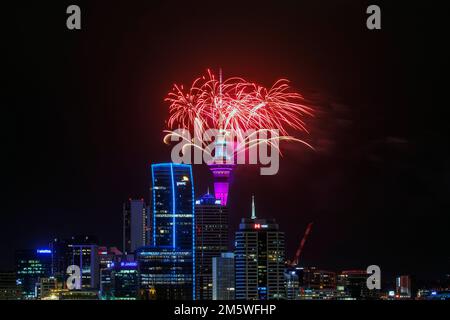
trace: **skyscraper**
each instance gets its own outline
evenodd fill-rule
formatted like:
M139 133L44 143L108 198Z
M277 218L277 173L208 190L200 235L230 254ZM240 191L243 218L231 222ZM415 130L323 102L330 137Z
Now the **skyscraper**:
M92 289L99 288L100 280L100 266L98 253L98 249L97 245L93 244L72 244L68 246L71 253L71 265L76 265L80 267L81 275L81 289Z
M36 285L41 279L50 276L51 270L52 253L50 249L39 249L35 250L21 250L16 252L16 268L17 282L22 291L22 299L33 299L37 298Z
M73 236L68 239L63 239L55 238L50 244L50 249L52 253L52 270L51 275L55 276L60 282L64 282L67 277L66 271L68 266L73 264L73 245L98 245L98 240L95 236L87 235L79 236Z
M219 199L224 207L227 205L228 197L229 187L231 183L232 175L235 165L231 164L225 164L212 164L208 166L213 175L214 183L214 188L215 198Z
M147 244L147 225L148 217L147 208L143 199L130 199L125 203L123 205L123 249L124 253L134 253L136 249Z
M202 300L212 300L212 261L213 257L220 257L221 253L228 251L228 212L227 207L221 205L221 200L217 199L209 192L196 201L195 211L196 215L196 236L196 287L197 299Z
M194 190L192 174L192 169L190 165L169 163L152 164L152 211L153 235L152 239L154 247L170 247L174 249L178 249L193 250L193 243L196 239L193 237L194 221Z
M233 145L228 145L224 135L219 135L215 143L215 151L213 162L209 164L209 168L213 175L214 183L214 188L215 198L220 200L222 205L227 206L229 187L232 180L232 174L235 166L231 160L234 160L234 156L230 149Z
M285 254L284 233L279 231L279 227L276 223L274 219L257 219L255 211L254 200L252 198L252 214L251 219L243 218L235 237L235 280L236 284L235 293L236 299L253 300L280 299L285 298L284 269L284 258Z
M194 230L195 226L194 201L194 191L192 169L191 165L168 163L151 165L152 177L152 238L151 245L137 250L136 257L139 269L141 288L145 295L157 299L195 299L195 289L195 243Z
M235 267L234 254L230 252L222 253L220 257L213 257L212 262L212 274L213 278L212 291L212 296L213 300L234 300L235 296Z

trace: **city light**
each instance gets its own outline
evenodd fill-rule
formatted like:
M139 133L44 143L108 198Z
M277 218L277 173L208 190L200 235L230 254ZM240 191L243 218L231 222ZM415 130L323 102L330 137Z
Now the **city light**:
M121 262L120 265L122 267L135 267L137 266L137 262Z
M50 254L53 252L49 249L37 249L37 253L40 254Z

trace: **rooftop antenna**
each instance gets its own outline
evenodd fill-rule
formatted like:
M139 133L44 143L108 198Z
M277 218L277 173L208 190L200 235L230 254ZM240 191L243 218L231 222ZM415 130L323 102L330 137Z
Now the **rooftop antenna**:
M209 195L210 194L209 185L207 188L207 195Z
M251 219L254 219L252 220L256 219L255 204L254 199L254 195L252 195L252 212Z
M222 68L219 68L219 90L220 100L219 102L221 108L222 106Z

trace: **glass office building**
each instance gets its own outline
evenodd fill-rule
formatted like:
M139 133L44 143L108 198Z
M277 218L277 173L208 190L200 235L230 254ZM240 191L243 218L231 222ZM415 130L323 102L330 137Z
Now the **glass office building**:
M216 197L208 192L196 201L195 211L196 219L196 285L197 300L211 300L213 297L213 284L212 263L214 257L220 257L221 254L228 251L228 208L221 205L221 200L214 198Z
M152 204L151 208L152 216L152 240L150 246L143 247L137 250L136 257L138 264L141 285L140 294L142 299L195 299L195 243L194 230L195 226L194 201L194 191L192 169L191 165L168 163L151 165L152 183Z
M257 300L284 299L286 296L284 276L285 247L284 240L284 233L279 231L279 227L274 219L260 219L256 218L254 203L253 201L252 208L252 215L251 219L242 219L238 230L235 235L235 298L239 300Z
M212 262L212 300L235 300L235 268L234 253L226 252L227 253L222 253L220 257L213 257Z
M192 168L190 165L166 163L160 164L153 164L151 168L152 172L152 200L153 246L158 247L193 250L193 244L195 239L193 238L194 218L194 190L192 172Z
M146 247L138 250L137 257L140 281L140 299L149 300L191 300L194 298L193 275L193 260L192 251L181 251L170 248L162 248Z
M123 204L123 252L126 254L134 253L136 249L147 244L148 210L146 205L143 199L130 199Z
M21 289L22 295L21 294L22 299L34 299L37 297L36 286L39 283L41 278L49 277L51 273L52 257L52 251L49 249L38 249L36 250L21 250L16 252L16 269L17 283Z

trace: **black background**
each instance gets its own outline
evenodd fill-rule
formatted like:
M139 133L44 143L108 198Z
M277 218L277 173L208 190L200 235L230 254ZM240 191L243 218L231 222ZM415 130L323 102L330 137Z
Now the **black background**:
M444 29L443 7L428 2L306 1L248 1L206 2L132 1L116 3L108 1L73 1L82 9L82 31L71 31L66 28L66 7L73 2L39 2L3 5L1 22L6 22L6 35L3 40L2 126L2 209L0 239L0 268L12 268L14 249L44 246L52 238L88 233L98 235L103 245L121 245L121 203L130 197L149 197L149 163L170 161L170 148L161 142L168 112L163 100L174 82L188 84L208 68L222 68L225 76L241 76L268 86L281 76L290 79L293 86L318 101L316 117L307 121L311 134L307 138L316 148L316 152L294 144L284 145L279 174L275 176L260 176L257 167L238 168L229 198L232 230L236 228L241 217L250 215L250 197L255 194L258 217L275 217L286 234L288 258L292 256L308 222L315 221L314 228L305 248L301 263L334 270L364 268L371 264L380 265L385 281L402 272L424 278L438 278L449 269L448 228L450 173L446 110L448 103L441 99L448 90L443 76L448 56L444 49L448 36ZM382 13L382 30L371 31L366 28L366 7L372 3L380 4ZM203 194L212 183L206 167L194 166L196 196Z

